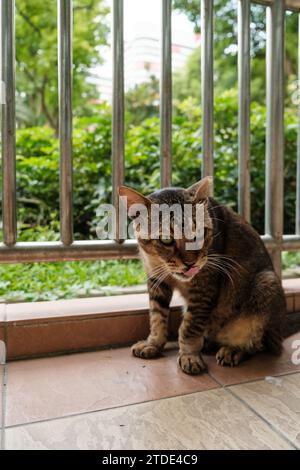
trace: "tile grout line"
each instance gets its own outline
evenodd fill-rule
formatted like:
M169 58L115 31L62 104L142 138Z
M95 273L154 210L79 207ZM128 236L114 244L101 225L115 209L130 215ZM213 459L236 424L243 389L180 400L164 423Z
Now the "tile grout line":
M156 399L151 399L143 401L112 406L105 408L72 413L61 416L36 420L34 421L22 422L5 426L5 429L11 429L19 427L28 426L34 424L41 424L58 420L62 419L73 418L78 417L82 415L91 414L133 406L137 406L151 402L177 398L191 395L199 393L211 391L219 389L225 389L227 392L227 388L236 385L241 385L255 382L263 380L263 378L258 378L254 380L235 384L224 385L216 378L208 372L209 377L214 381L217 387L215 387L203 390L196 390L192 392L179 394L177 395L161 397ZM290 375L300 373L300 371L293 371L288 374L281 374L284 375ZM255 411L255 414L259 415ZM248 405L249 409L251 407ZM6 375L7 378L7 372Z
M112 406L105 408L101 408L93 410L89 410L67 414L62 416L53 417L32 421L22 422L14 424L10 424L4 428L9 429L20 427L27 426L34 424L40 424L54 421L62 419L73 418L78 417L82 415L98 413L127 407L136 406L153 402L158 401L166 400L170 399L171 400L180 397L188 396L204 392L215 391L213 390L224 389L233 385L224 385L215 378L209 373L208 374L213 380L217 386L215 387L203 390L196 390L192 392L177 394L177 395L161 397L156 399L151 399L138 402L129 403ZM242 385L247 383L251 383L262 380L264 379L259 378L252 381L244 382L236 385ZM296 373L298 372L300 375L300 371L295 371L290 374Z
M1 444L1 450L5 450L5 432L6 412L6 398L7 382L8 372L7 368L7 364L6 361L4 366L3 381L3 388L2 407L2 425Z
M22 423L11 425L4 428L7 429L12 429L20 427L25 427L36 424L41 424L54 421L63 420L69 418L74 418L79 417L83 415L99 413L112 410L129 407L142 405L148 403L155 401L170 400L180 397L187 396L204 392L208 392L222 389L236 399L262 421L266 424L269 429L270 429L287 443L295 450L299 450L297 446L283 433L259 413L250 405L233 392L229 387L232 385L224 385L216 379L214 379L219 386L219 387L206 390L197 391L190 393L169 397L165 397L154 400L150 400L136 403L128 404L97 410L85 411L81 413L70 414L53 418L38 420L38 421ZM252 382L264 380L263 379L259 379ZM235 384L238 385L244 385L242 384Z
M0 388L1 390L1 405L0 403L1 411L0 409L1 414L1 418L0 437L0 450L4 450L4 410L5 406L4 405L5 401L4 403L5 377L5 363L1 363L0 366L3 370L2 369L1 382Z
M235 386L233 385L225 385L221 383L218 379L214 378L214 379L220 386L225 392L229 394L236 399L243 405L251 411L261 420L273 431L280 437L290 445L291 445L294 450L299 450L297 446L291 441L289 437L285 435L282 431L275 426L265 418L247 402L240 397L229 388L230 387ZM234 384L237 385L242 385L247 383L251 383L263 380L265 379L256 379L256 380L238 384ZM212 379L213 377L209 374Z
M210 378L214 380L221 388L230 387L252 383L263 380L267 377L272 377L277 378L288 375L300 374L300 369L298 370L294 370L286 371L278 373L271 375L266 375L247 380L244 380L240 382L234 383L223 384L223 383L219 381L215 375L208 371L208 376L209 374Z
M230 394L248 408L270 428L278 435L281 437L290 445L295 449L297 449L291 440L278 430L246 402L229 389L230 385L224 385L213 375L209 371L208 375L219 387L206 390L197 390L193 392L164 397L157 399L155 399L115 406L103 409L85 411L77 413L40 420L32 422L20 423L8 426L5 426L6 418L6 405L7 375L8 373L6 360L5 360L3 379L4 390L3 394L2 405L3 414L2 419L3 423L2 424L3 432L1 436L1 448L5 449L5 429L9 429L26 426L33 424L41 424L50 421L54 421L62 419L77 417L87 414L99 413L100 412L127 407L136 406L155 401L176 398L182 396L186 396L206 391L214 390L218 388L223 389ZM234 385L241 385L263 380L263 378L258 378L240 383ZM283 375L287 375L300 373L300 371L290 371L280 374ZM6 343L6 332L4 329L4 338ZM279 373L278 377L280 377ZM6 315L6 308L5 313Z
M258 417L271 429L280 437L284 439L287 443L291 445L294 450L300 450L297 446L284 432L279 429L264 417L248 403L245 401L231 390L230 389L225 387L226 391L234 397L243 404L250 410Z
M81 412L73 413L62 416L55 417L42 419L34 421L26 422L9 425L4 429L11 429L19 427L27 426L35 424L41 424L58 420L78 417L84 415L97 413L129 407L133 406L137 406L154 402L159 401L170 399L171 400L180 397L188 396L193 395L199 393L212 391L217 390L222 387L216 387L203 390L197 390L193 392L176 395L172 396L168 396L155 399L150 399L145 401L130 403L119 405L113 406L106 408L85 411Z

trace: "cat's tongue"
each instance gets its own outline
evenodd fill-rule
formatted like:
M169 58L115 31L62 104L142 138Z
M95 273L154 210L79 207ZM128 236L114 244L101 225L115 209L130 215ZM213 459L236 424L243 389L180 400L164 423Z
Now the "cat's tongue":
M193 276L199 272L199 268L197 267L191 267L189 270L184 272L184 275L188 277L192 277Z

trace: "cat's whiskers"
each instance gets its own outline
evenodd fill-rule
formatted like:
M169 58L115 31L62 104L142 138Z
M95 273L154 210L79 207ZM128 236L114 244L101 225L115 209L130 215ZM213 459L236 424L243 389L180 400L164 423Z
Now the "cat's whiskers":
M150 271L150 276L152 276L158 274L163 270L165 269L161 266L157 268Z
M229 256L221 254L213 253L211 253L207 255L209 258L218 260L219 261L223 261L228 263L232 263L233 266L234 264L237 268L244 269L242 265L239 263L233 258Z
M230 274L222 267L209 263L208 266L208 268L212 268L219 272L220 274L224 274L229 280L233 288L234 286L234 282Z
M235 269L237 274L241 275L241 272L239 271L246 271L244 267L233 258L227 255L218 254L214 253L212 253L208 255L208 258L213 259L224 262L228 264L233 263L229 266L233 269Z
M214 217L210 215L209 218L212 220L216 220L221 222L224 223L224 220L220 219L221 218Z
M158 266L151 270L149 274L151 278L153 276L154 276L158 274L166 269L165 265L162 265Z
M230 274L232 270L234 274L239 277L241 276L241 273L236 266L231 265L228 261L229 260L223 260L216 257L213 257L213 258L209 260L211 261L218 264L218 266L222 267L225 271L225 268Z
M155 295L158 290L159 287L164 280L165 279L169 276L169 272L166 270L164 270L164 271L160 273L156 279L155 283L152 286L152 290L151 288L152 294L154 294Z
M213 235L212 238L214 239L218 237L222 232L220 231L218 232L216 233L218 234Z
M215 261L209 260L208 260L206 264L208 268L210 267L214 268L220 272L220 273L224 273L227 276L231 283L233 288L235 286L234 283L233 279L231 275L226 268Z
M167 273L169 274L169 270L167 265L166 264L162 264L164 265L157 266L150 271L149 274L149 278L154 277L156 282L159 279L162 274Z

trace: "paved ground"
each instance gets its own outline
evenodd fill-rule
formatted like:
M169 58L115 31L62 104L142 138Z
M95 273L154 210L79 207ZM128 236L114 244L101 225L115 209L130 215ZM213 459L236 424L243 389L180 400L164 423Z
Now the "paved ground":
M199 377L190 377L180 371L176 362L177 349L176 344L170 344L164 356L158 360L147 361L132 357L129 348L125 348L57 357L13 362L1 366L1 400L2 448L9 449L287 449L300 448L300 366L292 363L294 341L300 338L299 334L286 340L284 351L280 359L261 354L235 368L223 368L217 365L213 356L206 356L209 372Z

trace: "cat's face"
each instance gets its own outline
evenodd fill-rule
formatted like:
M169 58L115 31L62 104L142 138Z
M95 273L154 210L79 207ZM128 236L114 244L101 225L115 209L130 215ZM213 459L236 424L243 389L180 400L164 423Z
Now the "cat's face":
M142 230L139 222L135 222L135 233L144 259L149 270L149 274L157 275L161 272L167 272L179 280L186 282L190 281L203 267L207 261L208 249L212 242L213 236L213 225L208 210L208 198L211 186L211 178L207 177L195 185L188 189L174 188L168 188L160 190L146 197L127 187L121 187L119 191L120 195L127 198L127 207L130 215L134 215L130 210L137 206L135 204L141 204L147 208L146 212L147 216L146 226L148 229L147 234ZM169 237L164 235L163 220L160 218L155 238L150 230L153 205L163 207L162 205L169 207L175 206L184 208L189 204L192 216L192 221L191 228L196 233L197 220L196 219L196 206L202 204L202 215L203 221L202 240L198 240L200 246L195 249L195 244L196 238L187 237L183 228L178 226L184 219L179 220L175 217L170 217L168 223L167 231L169 231ZM193 243L193 249L191 249L191 243Z

